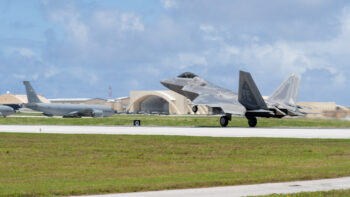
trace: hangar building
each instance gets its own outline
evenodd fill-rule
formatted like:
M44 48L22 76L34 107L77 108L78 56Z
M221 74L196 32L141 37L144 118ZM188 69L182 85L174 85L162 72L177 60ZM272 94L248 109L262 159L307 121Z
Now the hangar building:
M127 111L138 113L150 113L171 114L194 114L192 111L192 106L189 100L183 96L179 94L169 90L161 91L130 91L130 103ZM209 109L205 106L198 106L197 114L209 114Z
M7 94L0 95L0 104L20 104L27 103L27 95L23 94L15 94L5 93ZM41 95L38 95L39 99L44 103L50 103L50 101Z

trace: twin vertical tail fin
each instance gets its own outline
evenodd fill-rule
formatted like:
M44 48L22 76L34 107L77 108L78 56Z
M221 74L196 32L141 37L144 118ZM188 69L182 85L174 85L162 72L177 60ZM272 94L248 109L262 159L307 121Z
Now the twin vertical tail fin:
M41 102L31 85L29 81L23 81L23 83L25 86L27 95L28 103L41 103Z
M265 102L249 72L240 71L239 76L239 82L238 101L248 110L266 110L268 109Z
M285 103L285 104L295 106L296 104L296 100L298 95L298 91L301 78L299 75L292 74L278 87L268 99L268 101L272 102L276 102Z

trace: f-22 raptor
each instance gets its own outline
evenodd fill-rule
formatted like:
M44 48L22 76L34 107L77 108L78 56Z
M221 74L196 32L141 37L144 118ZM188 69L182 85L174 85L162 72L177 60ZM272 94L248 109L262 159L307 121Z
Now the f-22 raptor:
M56 115L66 117L80 117L84 116L97 117L105 117L113 115L115 112L111 107L100 105L77 104L50 103L42 103L37 96L29 81L24 81L25 88L27 93L28 103L24 104L24 106L33 110L43 112L44 115L48 116L52 116Z
M192 104L194 105L192 109L194 113L198 110L197 105L205 105L223 114L220 119L220 123L222 127L226 127L231 119L231 115L238 115L245 116L248 120L249 127L254 127L257 125L257 121L256 117L279 118L286 116L302 116L305 114L300 111L301 107L296 104L297 95L301 77L297 75L292 74L275 90L271 96L264 100L259 91L250 73L242 71L239 72L239 87L238 94L232 91L215 85L205 80L190 72L183 73L176 78L163 80L161 84L170 89L190 99Z

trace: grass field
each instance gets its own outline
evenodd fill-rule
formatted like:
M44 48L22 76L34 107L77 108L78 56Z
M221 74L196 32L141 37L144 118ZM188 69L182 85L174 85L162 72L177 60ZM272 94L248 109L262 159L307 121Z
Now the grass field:
M350 190L332 190L330 191L310 192L304 192L292 194L275 194L271 195L259 196L260 197L349 197L350 195ZM256 197L258 197L257 195Z
M219 116L170 116L148 115L116 115L106 118L61 118L19 117L0 118L0 124L34 124L57 125L132 125L132 121L136 119L140 119L143 126L177 126L220 127L219 120ZM325 128L329 127L334 128L350 128L350 121L337 120L331 119L316 119L294 118L273 119L263 118L259 118L257 127L320 127ZM247 119L235 116L229 123L228 127L248 127Z
M70 135L48 134L22 134L0 133L0 196L30 196L63 195L141 191L167 189L201 187L287 181L350 176L350 140L289 139L247 138L220 138L169 136L134 136L112 135Z
M37 112L17 112L11 115L12 116L44 116L43 113Z

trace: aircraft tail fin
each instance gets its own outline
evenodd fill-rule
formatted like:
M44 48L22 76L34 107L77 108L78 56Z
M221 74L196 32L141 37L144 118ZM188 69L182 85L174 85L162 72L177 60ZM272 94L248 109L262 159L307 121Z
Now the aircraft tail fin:
M268 99L268 101L275 102L281 102L286 104L295 106L296 104L296 100L298 95L298 91L301 78L299 75L292 74L276 89Z
M239 84L238 97L238 101L248 110L255 110L262 109L266 110L268 109L265 102L258 89L254 81L249 72L240 71L239 76Z
M38 97L31 85L29 81L23 81L23 83L25 86L27 95L28 103L41 103L41 101Z

